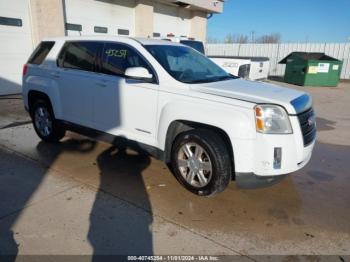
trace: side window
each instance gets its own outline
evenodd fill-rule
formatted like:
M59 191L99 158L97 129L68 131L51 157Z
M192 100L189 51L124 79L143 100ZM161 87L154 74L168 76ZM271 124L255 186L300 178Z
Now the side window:
M118 29L118 35L129 35L130 34L129 30L125 29Z
M102 58L102 62L101 71L106 74L123 76L127 68L132 67L143 67L147 69L151 73L149 66L143 58L134 50L126 45L113 43L106 43L103 51Z
M54 45L56 43L52 41L47 41L45 42L41 42L35 50L30 57L28 61L29 64L33 64L40 65L45 59L48 54Z
M22 19L14 18L4 17L0 17L0 25L11 26L22 27Z
M75 69L86 71L95 71L95 66L96 58L98 54L100 46L101 48L103 43L96 42L83 41L79 42L67 42L64 46L58 58L58 65L59 67Z
M65 23L67 24L65 24L66 30L75 31L82 31L82 25L78 24Z
M95 26L94 28L94 32L97 33L102 33L107 34L108 32L108 28L106 27Z

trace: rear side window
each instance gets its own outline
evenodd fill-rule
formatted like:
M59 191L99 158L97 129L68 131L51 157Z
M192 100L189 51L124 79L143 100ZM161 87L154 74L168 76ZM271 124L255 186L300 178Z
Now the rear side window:
M80 42L67 42L60 53L57 62L59 67L75 69L86 71L95 71L96 58L98 55L98 53L103 44L99 42L82 41Z
M106 43L103 51L102 58L102 65L101 69L102 73L113 75L123 76L127 68L132 67L143 67L147 69L151 74L152 72L147 62L133 49L127 46L122 44L112 43Z
M56 43L52 41L44 41L46 42L41 42L38 46L34 51L30 57L28 61L29 64L33 64L40 65L45 59L48 54L54 45Z

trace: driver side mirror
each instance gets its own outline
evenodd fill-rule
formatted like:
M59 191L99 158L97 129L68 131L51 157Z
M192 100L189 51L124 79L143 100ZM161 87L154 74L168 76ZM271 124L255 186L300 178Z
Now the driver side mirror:
M143 80L149 82L151 82L153 79L153 75L149 73L147 69L143 67L129 67L131 68L127 68L125 72L125 76L128 78L138 80Z

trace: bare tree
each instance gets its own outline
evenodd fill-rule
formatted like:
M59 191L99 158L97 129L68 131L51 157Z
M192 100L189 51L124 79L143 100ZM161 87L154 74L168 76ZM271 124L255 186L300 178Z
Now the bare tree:
M278 33L273 33L271 34L263 35L257 38L256 41L258 43L280 43L281 39L281 35Z
M227 34L225 38L224 37L223 43L230 44L237 43L241 44L252 43L280 43L281 39L281 34L279 33L274 33L262 35L258 37L255 37L255 31L251 31L251 35L237 34L233 34L231 33ZM222 39L220 42L217 38L209 37L208 36L207 43L218 43L222 42Z
M213 43L214 44L219 43L218 39L214 37L208 37L207 39L207 43Z
M248 43L248 41L249 37L245 35L239 34L235 36L234 41L236 43L245 44L243 43Z
M248 41L249 37L245 35L239 34L233 35L235 34L229 34L225 37L224 42L225 43L248 43Z
M224 40L224 43L229 44L234 43L234 36L231 34L227 34Z

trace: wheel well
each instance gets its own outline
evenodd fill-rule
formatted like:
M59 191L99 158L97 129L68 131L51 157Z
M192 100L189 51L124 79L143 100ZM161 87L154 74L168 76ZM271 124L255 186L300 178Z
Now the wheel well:
M50 105L52 109L52 105L50 99L47 94L44 93L39 91L31 90L28 94L28 99L29 111L31 114L32 106L34 105L35 101L39 100L39 99L47 101Z
M229 137L225 131L217 127L201 123L189 121L181 120L176 120L171 123L167 131L165 149L165 161L166 163L170 163L171 159L171 154L173 142L179 134L190 130L202 128L200 129L207 129L211 130L220 135L220 136L224 141L226 146L227 146L230 156L232 167L234 171L234 154L231 142Z

